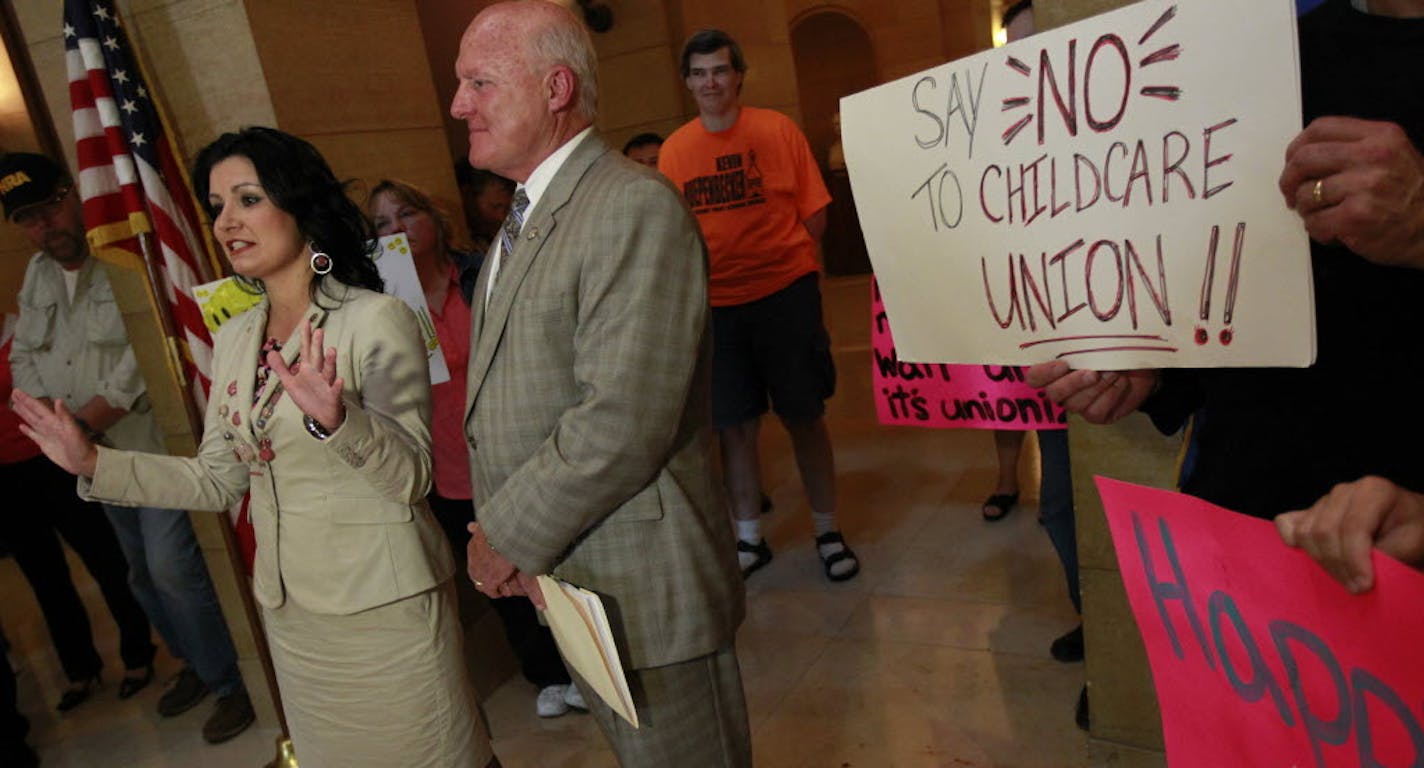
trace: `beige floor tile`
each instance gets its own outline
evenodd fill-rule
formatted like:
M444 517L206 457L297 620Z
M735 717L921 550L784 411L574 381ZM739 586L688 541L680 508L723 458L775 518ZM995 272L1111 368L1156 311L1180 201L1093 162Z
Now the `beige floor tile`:
M1070 610L1056 611L1019 607L1003 603L940 600L879 595L871 595L859 606L845 625L839 637L864 641L896 641L1020 655L1039 660L1051 658L1048 649L1053 639L1073 628L1078 619Z
M1081 673L1050 662L1028 660L1019 656L904 642L835 640L761 731L777 733L756 743L757 764L794 768L820 766L908 767L913 766L1073 766L1086 764L1086 738L1071 722L1071 709L1081 682Z
M779 636L797 636L804 635L830 637L838 635L852 615L867 598L863 593L850 592L841 585L828 586L822 591L795 591L781 588L759 589L748 598L747 617L742 627L742 633L771 634Z
M782 633L758 633L744 629L738 633L737 650L754 742L764 738L777 738L778 734L762 729L790 693L803 683L806 676L823 654L831 641L828 637L786 635Z
M496 752L506 768L540 767L557 768L616 768L617 762L592 717L585 713L573 711L557 718L539 718L535 713L536 688L523 679L517 677L508 681L487 701L483 704Z

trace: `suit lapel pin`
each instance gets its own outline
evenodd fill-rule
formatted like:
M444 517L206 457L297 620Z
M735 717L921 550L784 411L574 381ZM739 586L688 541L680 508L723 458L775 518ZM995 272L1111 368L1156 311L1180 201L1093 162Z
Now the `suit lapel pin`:
M539 237L540 231L537 226L530 227L530 229L526 237L527 240L533 241Z

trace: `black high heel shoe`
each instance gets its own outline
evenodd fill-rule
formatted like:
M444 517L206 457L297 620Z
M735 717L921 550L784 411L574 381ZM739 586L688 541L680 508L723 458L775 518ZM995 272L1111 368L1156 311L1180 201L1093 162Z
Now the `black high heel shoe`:
M88 700L94 690L98 688L101 682L99 674L95 675L84 680L72 683L70 687L65 690L56 706L57 711L66 712L73 709Z
M122 700L129 699L149 685L154 676L154 667L151 663L139 670L142 675L135 677L130 674L135 671L131 669L121 678L118 689L118 698Z

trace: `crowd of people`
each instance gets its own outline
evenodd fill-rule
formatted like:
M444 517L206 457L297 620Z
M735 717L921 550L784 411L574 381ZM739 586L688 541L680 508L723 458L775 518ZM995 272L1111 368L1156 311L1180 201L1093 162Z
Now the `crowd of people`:
M58 544L61 535L86 562L121 632L121 698L139 693L154 677L151 626L183 666L158 703L160 714L175 715L215 694L203 736L214 743L237 735L255 719L186 510L224 511L247 494L257 547L252 579L291 737L303 766L499 766L467 675L456 589L472 587L492 599L543 717L587 708L625 766L748 766L753 751L734 638L745 612L745 581L770 561L757 445L761 418L771 410L789 434L811 515L821 573L832 582L856 578L862 565L839 528L834 453L824 413L836 379L821 307L817 249L830 199L804 135L785 115L741 103L745 55L725 31L701 30L685 43L679 68L699 115L667 137L637 135L618 153L597 134L597 59L583 22L557 3L520 0L488 6L463 33L451 113L469 126L469 164L457 172L472 243L462 243L449 215L422 189L391 179L373 185L362 209L312 145L277 129L253 127L225 134L198 153L193 178L216 242L256 307L228 321L215 335L212 388L196 457L165 456L109 283L87 248L75 182L53 159L14 152L0 159L0 206L39 248L28 268L7 354L15 414L0 410L0 471L47 514L0 519L0 530L34 589L69 683L57 708L70 711L91 696L102 666ZM1051 362L1028 369L1030 381L1091 422L1110 423L1140 408L1168 432L1197 416L1196 462L1184 490L1245 513L1275 519L1285 542L1305 549L1354 592L1371 588L1370 547L1424 566L1424 465L1388 436L1424 417L1404 408L1396 422L1357 419L1333 406L1330 393L1410 380L1424 353L1408 319L1424 273L1424 1L1330 1L1300 22L1306 129L1287 150L1279 188L1312 237L1320 357L1311 368L1093 372ZM605 602L640 719L634 729L568 668L539 615L543 573L595 591ZM372 253L377 236L404 232L451 380L433 386L416 314L383 291ZM1079 610L1066 437L1043 432L1045 519ZM32 765L7 665L0 668L0 751L3 765ZM983 507L985 520L1002 519L1017 503L1017 451L1001 451L1007 474ZM1054 643L1054 657L1082 658L1082 626ZM1033 24L1023 2L1005 22Z

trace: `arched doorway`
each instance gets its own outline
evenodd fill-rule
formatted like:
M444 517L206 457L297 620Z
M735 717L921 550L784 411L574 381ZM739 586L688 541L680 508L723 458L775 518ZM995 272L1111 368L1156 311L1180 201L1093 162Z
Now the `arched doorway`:
M854 17L838 9L820 7L793 21L791 28L791 44L806 135L833 197L823 249L827 272L833 274L855 274L868 272L870 267L853 205L848 178L843 168L831 167L827 160L831 148L839 140L832 120L839 110L839 98L876 85L878 81L873 47L868 33Z

